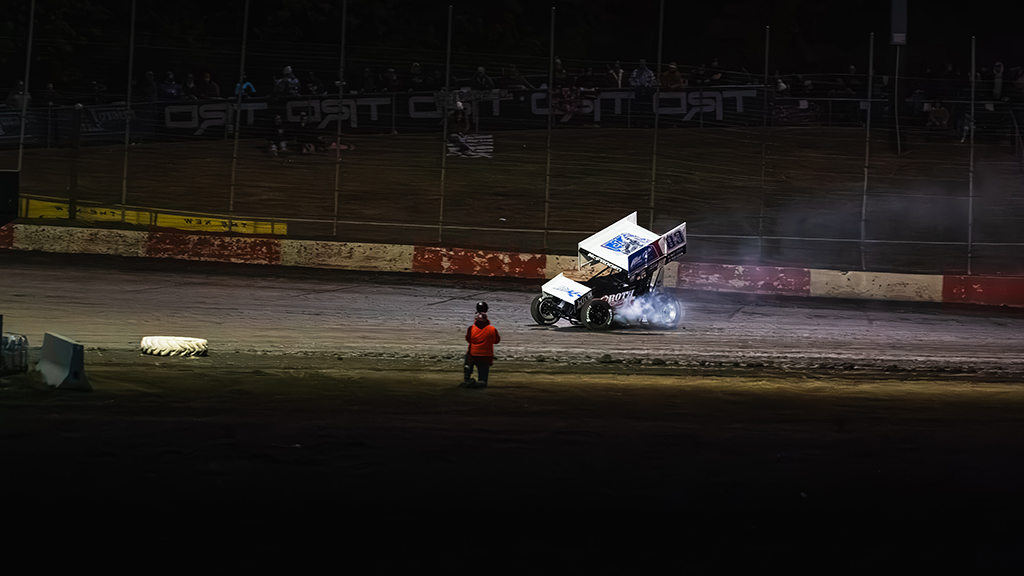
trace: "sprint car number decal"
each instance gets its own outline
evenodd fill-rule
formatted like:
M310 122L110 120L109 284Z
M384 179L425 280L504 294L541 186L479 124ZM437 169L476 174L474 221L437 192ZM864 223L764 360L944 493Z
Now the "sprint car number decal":
M675 231L675 232L665 237L669 251L673 249L677 246L682 245L686 242L685 241L680 231Z

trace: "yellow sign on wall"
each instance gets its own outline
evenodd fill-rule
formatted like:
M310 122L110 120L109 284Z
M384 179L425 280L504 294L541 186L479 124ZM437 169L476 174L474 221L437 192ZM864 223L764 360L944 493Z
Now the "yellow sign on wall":
M81 205L76 208L76 219L87 222L123 222L134 225L155 226L191 231L214 232L232 232L246 234L256 234L287 235L287 224L282 222L227 219L222 217L198 214L182 215L165 213L150 209L127 209L123 211L119 209L97 206ZM22 197L19 217L26 219L68 219L69 203Z

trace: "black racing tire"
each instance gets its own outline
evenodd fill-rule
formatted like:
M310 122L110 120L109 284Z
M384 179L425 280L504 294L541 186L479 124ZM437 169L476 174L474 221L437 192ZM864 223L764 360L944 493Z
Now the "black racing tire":
M535 322L540 325L553 325L558 321L559 317L555 309L559 303L554 297L544 294L542 294L535 297L532 302L530 307L531 315Z
M656 320L652 323L659 328L667 330L672 330L677 328L681 320L682 314L682 309L681 305L677 299L667 294L660 294L655 297L654 306Z
M583 307L580 313L580 319L587 328L593 330L606 330L611 328L614 318L614 314L611 307L606 301L597 299L590 299Z

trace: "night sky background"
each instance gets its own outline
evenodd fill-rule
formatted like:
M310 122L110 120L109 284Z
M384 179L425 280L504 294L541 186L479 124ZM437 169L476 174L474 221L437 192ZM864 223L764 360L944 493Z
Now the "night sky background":
M617 59L629 70L642 57L652 64L657 60L658 0L563 0L559 1L493 0L475 2L376 0L349 0L348 59L405 70L413 60L436 66L444 63L447 5L454 5L453 49L455 65L491 64L515 58L528 73L546 70L551 5L557 6L556 52L565 62L602 68ZM866 69L868 33L876 33L876 71L890 74L895 55L889 45L890 0L835 2L816 0L721 0L711 3L666 1L663 61L697 66L717 57L723 70L745 69L760 76L764 66L764 26L771 25L770 73L843 73L853 63L861 73ZM131 2L124 0L37 0L32 85L49 82L66 87L92 79L104 80L113 89L124 84ZM138 2L136 74L148 69L212 69L225 85L237 72L237 55L241 37L243 1L176 0L172 2ZM998 58L1009 68L1021 64L1020 24L1011 17L1004 3L966 3L955 11L940 4L910 0L906 74L925 75L951 61L961 72L970 69L970 35L978 36L978 68L989 67ZM249 61L273 71L284 61L324 74L337 68L341 0L252 0ZM23 76L29 0L0 2L0 74L5 88Z

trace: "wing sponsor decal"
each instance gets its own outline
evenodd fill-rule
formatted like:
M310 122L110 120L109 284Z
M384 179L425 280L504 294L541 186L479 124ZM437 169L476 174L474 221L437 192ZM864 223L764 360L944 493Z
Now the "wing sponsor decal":
M611 306L616 307L630 301L633 297L635 291L631 289L627 291L609 295L604 298Z
M646 246L642 249L629 256L629 267L630 273L649 264L658 260L661 255L656 242Z
M612 251L628 255L645 246L648 244L648 240L636 235L628 233L622 233L600 245Z
M590 288L584 285L574 281L560 274L541 287L543 292L571 304L576 305L580 302L584 301L592 292Z
M559 291L568 296L574 300L579 298L583 296L583 293L568 286L558 285L548 289L554 291Z

